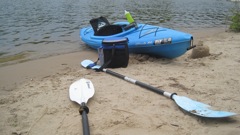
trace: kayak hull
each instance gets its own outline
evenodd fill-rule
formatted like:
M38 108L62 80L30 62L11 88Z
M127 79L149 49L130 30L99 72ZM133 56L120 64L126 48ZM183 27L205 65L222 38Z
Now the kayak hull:
M138 53L152 55L160 57L169 58L175 58L180 56L184 54L192 47L192 43L193 39L192 35L187 33L182 32L171 29L151 25L143 24L138 24L137 28L135 27L117 34L112 35L108 36L95 36L93 30L91 26L83 28L80 31L80 37L84 43L85 43L90 47L96 49L100 47L102 43L102 40L109 38L118 37L124 37L128 38L128 44L129 52L132 53ZM129 22L118 22L113 25L119 25L123 27L129 24L127 23Z

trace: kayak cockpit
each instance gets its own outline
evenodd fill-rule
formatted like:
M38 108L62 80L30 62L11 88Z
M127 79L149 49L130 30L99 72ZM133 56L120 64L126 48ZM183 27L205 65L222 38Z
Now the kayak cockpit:
M115 35L121 33L122 33L131 29L132 28L136 28L136 29L138 28L137 23L134 23L136 22L130 24L124 23L118 24L120 23L116 24L110 24L108 20L104 17L100 16L102 17L96 18L94 18L90 20L90 23L94 32L94 36L108 36Z

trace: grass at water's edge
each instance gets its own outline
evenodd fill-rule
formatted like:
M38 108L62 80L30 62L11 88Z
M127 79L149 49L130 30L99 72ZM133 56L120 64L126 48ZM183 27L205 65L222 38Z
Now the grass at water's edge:
M5 52L0 52L0 57L5 54L8 54Z
M22 52L17 54L6 56L4 56L2 55L7 54L5 53L0 53L0 59L0 64L8 62L16 61L20 61L18 60L22 61L30 54L27 52ZM2 58L1 56L2 56L3 56Z

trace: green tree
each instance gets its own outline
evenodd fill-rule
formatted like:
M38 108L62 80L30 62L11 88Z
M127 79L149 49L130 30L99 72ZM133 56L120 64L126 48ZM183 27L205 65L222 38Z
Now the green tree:
M235 6L232 10L232 15L230 19L231 19L230 30L237 32L240 32L240 2L237 2L236 1Z

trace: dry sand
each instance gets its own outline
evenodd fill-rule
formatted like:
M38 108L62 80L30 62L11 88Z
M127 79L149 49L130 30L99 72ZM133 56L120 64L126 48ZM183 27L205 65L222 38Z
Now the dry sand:
M89 116L90 130L92 135L167 135L236 135L240 133L240 119L239 115L233 117L221 119L209 119L197 117L182 111L172 100L116 78L102 72L97 72L82 68L79 64L82 60L87 59L95 60L97 56L96 52L92 51L86 51L46 58L8 66L0 67L0 104L1 108L0 113L0 135L78 135L82 134L82 128L81 117L78 112L79 105L69 100L69 86L75 81L83 77L91 80L95 87L95 96L89 100L88 105L90 109ZM210 56L197 59L190 59L191 51L180 57L172 60L136 55L131 55L129 65L127 68L112 69L112 70L170 92L174 92L198 101L211 105L216 109L240 113L240 76L240 34L223 32L207 38L202 38L204 44L210 47Z

